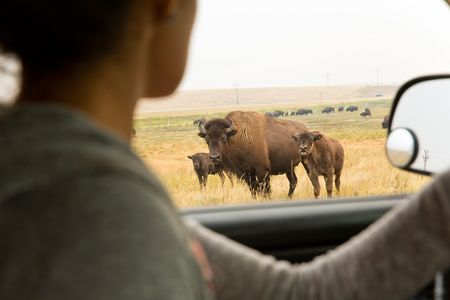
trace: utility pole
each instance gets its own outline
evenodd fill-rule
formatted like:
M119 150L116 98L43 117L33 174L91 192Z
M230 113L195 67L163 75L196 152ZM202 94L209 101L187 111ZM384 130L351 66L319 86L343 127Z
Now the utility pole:
M424 159L424 171L426 171L427 165L427 161L429 160L430 156L429 157L429 152L428 150L424 150L423 161Z
M239 106L239 85L237 82L233 85L235 86L236 98L236 105Z

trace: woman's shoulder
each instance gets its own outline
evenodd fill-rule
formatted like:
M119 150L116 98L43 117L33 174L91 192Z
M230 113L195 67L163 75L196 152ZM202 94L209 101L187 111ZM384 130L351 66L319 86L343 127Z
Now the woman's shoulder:
M117 181L121 178L132 178L156 189L160 189L160 183L151 173L142 161L134 152L125 140L103 129L81 113L56 106L36 105L11 108L3 111L0 115L0 148L2 152L0 159L0 167L3 171L3 177L0 173L0 199L8 195L2 195L2 191L12 193L18 190L10 190L15 187L22 189L35 188L54 182L69 181L73 179L90 177L94 181L96 176L110 175Z

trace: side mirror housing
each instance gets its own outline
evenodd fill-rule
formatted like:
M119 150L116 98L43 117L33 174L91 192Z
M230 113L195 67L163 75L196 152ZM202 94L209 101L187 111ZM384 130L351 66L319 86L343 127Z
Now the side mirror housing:
M409 81L400 88L395 98L390 116L388 135L386 146L386 151L388 158L393 165L402 169L422 174L430 175L442 172L450 167L450 137L448 133L450 129L450 75L438 75L422 77Z

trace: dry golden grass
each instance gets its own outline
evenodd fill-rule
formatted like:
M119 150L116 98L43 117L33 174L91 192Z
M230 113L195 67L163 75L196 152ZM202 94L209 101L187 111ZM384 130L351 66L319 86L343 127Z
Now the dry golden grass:
M272 176L271 180L272 188L272 195L271 199L260 198L252 199L248 187L244 184L236 181L233 188L227 179L222 187L218 176L209 176L207 187L204 191L200 191L198 181L191 162L186 156L198 152L209 152L205 142L196 135L197 131L194 126L176 128L172 129L154 129L141 122L137 123L138 135L133 142L135 149L154 172L158 175L169 191L178 207L191 207L280 201L286 199L288 188L288 181L284 175ZM317 114L302 119L310 129L319 130L340 140L344 147L346 157L341 182L341 191L340 196L345 197L408 193L416 191L427 182L429 178L397 170L388 163L384 152L385 132L381 128L380 123L389 106L389 102L385 100L370 104L375 118L368 120L361 119L358 114L344 113L327 116ZM293 199L304 200L313 199L312 186L302 166L295 168L299 181ZM321 176L322 197L326 197L325 184Z

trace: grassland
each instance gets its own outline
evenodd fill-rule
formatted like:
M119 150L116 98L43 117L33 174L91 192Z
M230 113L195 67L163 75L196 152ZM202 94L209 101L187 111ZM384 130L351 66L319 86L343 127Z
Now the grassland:
M228 111L215 111L206 112L181 112L165 115L160 113L134 120L137 131L137 137L133 139L133 146L147 164L160 178L171 194L178 207L190 207L264 202L285 200L288 189L288 182L285 176L272 176L272 197L268 199L262 198L252 199L247 186L236 182L233 188L229 181L222 187L218 176L210 176L206 189L201 192L191 161L186 156L198 152L209 152L205 142L197 136L197 129L192 124L193 120L202 117L224 117ZM341 197L407 193L416 191L427 182L428 178L398 170L390 166L385 156L384 149L386 131L381 128L382 119L389 111L391 103L390 99L376 99L378 100L340 103L333 102L333 106L356 104L360 107L360 111L366 107L371 109L373 117L369 119L360 118L359 113L342 112L326 115L319 113L325 105L316 106L312 105L302 107L314 109L314 114L307 116L294 116L285 118L303 122L312 130L318 130L341 141L344 147L346 158L342 178ZM313 195L312 186L302 166L295 168L299 180L293 199L300 200L310 200ZM292 106L286 107L274 105L260 110L261 112L278 109L283 110L292 110ZM325 197L324 183L321 178L322 196Z

